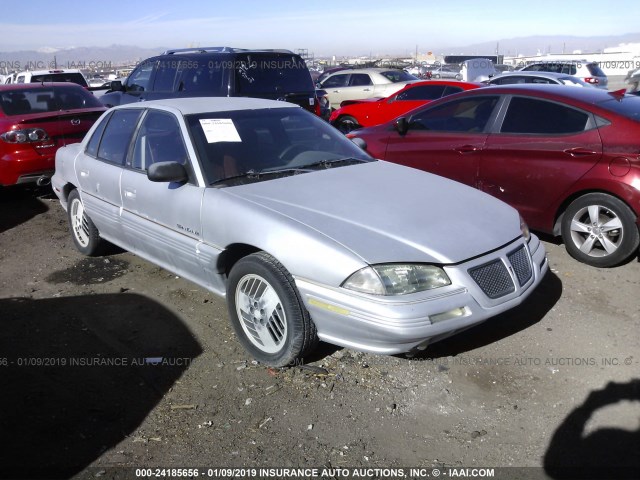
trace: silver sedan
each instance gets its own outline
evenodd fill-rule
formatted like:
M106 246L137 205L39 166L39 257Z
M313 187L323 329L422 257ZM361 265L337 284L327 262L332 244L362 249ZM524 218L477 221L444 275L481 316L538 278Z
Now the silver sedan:
M513 208L477 190L431 174L373 159L319 118L298 107L282 102L243 98L192 98L143 102L111 109L96 123L83 142L59 149L52 185L68 215L74 244L85 255L99 254L107 240L227 298L231 322L246 350L262 363L280 366L302 359L321 340L358 350L390 354L419 349L519 305L537 286L548 267L544 249Z

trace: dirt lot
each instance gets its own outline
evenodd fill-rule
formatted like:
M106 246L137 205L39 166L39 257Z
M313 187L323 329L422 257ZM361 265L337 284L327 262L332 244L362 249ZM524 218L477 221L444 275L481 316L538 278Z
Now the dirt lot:
M502 471L503 478L640 477L640 264L637 260L616 269L593 269L571 259L560 244L545 242L552 270L525 305L436 345L416 358L373 356L326 345L302 367L275 370L253 363L239 346L229 325L224 302L198 287L131 254L117 251L105 257L85 259L73 247L64 213L56 200L40 191L6 189L0 193L0 333L0 477L134 478L136 472L119 467L261 467L365 468L424 467L455 475L448 469L479 467L538 467ZM588 470L554 468L560 466L586 465Z

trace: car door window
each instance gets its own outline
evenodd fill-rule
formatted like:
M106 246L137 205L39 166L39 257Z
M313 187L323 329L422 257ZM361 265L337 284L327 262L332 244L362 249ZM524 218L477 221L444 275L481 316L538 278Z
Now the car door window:
M499 96L482 97L453 101L437 107L424 110L411 117L409 125L409 130L426 130L460 132L480 132L484 131L494 109L498 101Z
M93 157L97 157L97 153L101 138L107 124L111 116L111 113L105 116L100 123L93 132L92 136L89 141L85 150L87 154Z
M126 158L132 136L142 111L141 109L124 109L115 111L111 116L104 130L97 152L97 157L108 162L123 165Z
M154 61L146 61L140 65L132 72L128 78L126 86L127 93L149 91L150 89L150 80L153 69L156 62Z
M347 74L340 74L328 77L322 85L323 88L334 88L347 86L349 75Z
M146 171L151 164L161 162L176 161L184 165L188 165L188 156L179 125L175 116L169 113L151 110L144 118L137 134L130 165L134 169Z
M566 134L584 131L588 125L589 115L585 112L552 102L539 99L519 97L513 97L510 102L500 132L505 133L536 134Z
M363 86L372 85L372 82L368 74L352 74L349 81L349 86Z
M412 100L434 100L442 97L447 87L444 85L428 85L424 86L414 87L400 93L396 96L396 100L403 100L407 101Z
M153 91L158 92L173 92L176 79L177 67L179 63L177 60L173 61L169 60L160 60L158 63L154 80Z

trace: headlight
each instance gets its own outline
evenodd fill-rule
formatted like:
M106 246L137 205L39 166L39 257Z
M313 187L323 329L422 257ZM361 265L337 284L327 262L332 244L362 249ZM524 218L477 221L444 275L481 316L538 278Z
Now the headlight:
M529 241L531 237L528 225L526 223L522 217L520 215L520 226L522 233L522 234L526 241Z
M354 273L341 285L345 288L364 293L389 296L409 294L450 285L451 281L442 268L430 265L412 264L384 264L366 267Z

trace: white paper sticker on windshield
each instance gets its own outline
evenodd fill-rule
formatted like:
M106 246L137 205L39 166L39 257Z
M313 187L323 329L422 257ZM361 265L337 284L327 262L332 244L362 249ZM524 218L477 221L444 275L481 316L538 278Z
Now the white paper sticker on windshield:
M200 122L206 137L208 143L225 142L240 142L242 141L233 123L232 119L200 119Z

